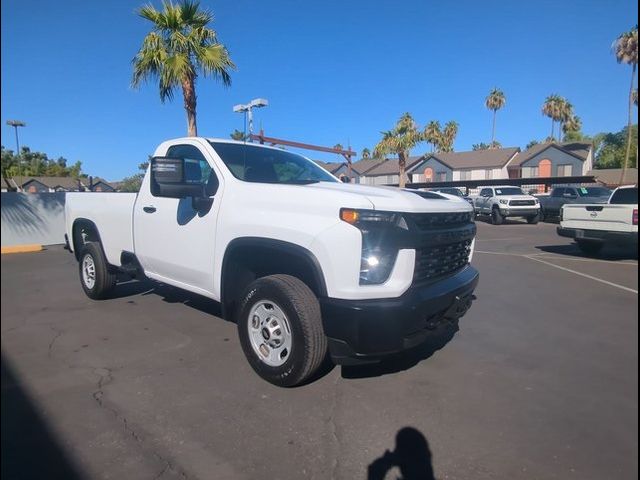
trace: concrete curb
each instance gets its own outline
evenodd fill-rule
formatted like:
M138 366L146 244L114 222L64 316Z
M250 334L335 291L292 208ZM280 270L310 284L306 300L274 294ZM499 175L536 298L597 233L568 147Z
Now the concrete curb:
M24 253L38 252L43 250L43 246L38 244L30 244L32 245L27 245L5 246L1 247L1 254Z

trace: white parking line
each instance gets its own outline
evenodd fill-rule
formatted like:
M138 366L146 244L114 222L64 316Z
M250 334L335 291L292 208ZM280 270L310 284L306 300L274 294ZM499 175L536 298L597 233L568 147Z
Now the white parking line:
M603 279L593 276L551 263L533 256L525 256L525 258L528 258L537 262L545 264L558 269L572 273L576 275L596 281L626 291L636 294L638 294L638 291L612 282L607 281Z
M545 264L552 267L586 278L626 291L633 293L637 295L638 291L628 287L621 285L590 275L551 263L536 257L535 254L528 255L499 252L479 251L475 251L475 253L484 254L521 257L541 263Z
M602 260L598 259L580 258L576 258L568 257L551 253L542 253L538 254L534 254L530 255L533 257L550 256L547 258L554 259L565 261L576 261L580 262L603 263L608 263L618 265L638 266L638 262L622 261Z

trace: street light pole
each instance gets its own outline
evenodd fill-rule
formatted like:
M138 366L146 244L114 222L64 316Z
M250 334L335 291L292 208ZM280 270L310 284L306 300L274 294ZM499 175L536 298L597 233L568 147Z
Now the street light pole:
M22 175L21 156L19 140L18 129L20 127L25 127L26 123L22 121L16 120L7 120L6 124L14 128L15 132L16 144L16 153L18 160L18 173L20 182L22 185Z
M260 98L252 99L248 104L238 104L233 107L233 112L239 113L241 112L245 114L245 124L247 119L249 124L249 133L248 138L250 139L253 132L253 116L252 112L253 108L259 108L268 106L268 100ZM247 133L245 129L245 137L247 137Z

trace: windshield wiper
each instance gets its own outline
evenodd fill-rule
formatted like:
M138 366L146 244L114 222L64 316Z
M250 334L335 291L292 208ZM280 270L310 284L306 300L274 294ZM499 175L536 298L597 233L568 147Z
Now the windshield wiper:
M281 182L277 182L282 184L301 185L306 185L320 182L320 180L289 180L291 181Z

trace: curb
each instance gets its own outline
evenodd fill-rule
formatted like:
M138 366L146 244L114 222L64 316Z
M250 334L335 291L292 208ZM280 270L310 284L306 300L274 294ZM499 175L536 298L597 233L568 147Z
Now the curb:
M5 246L1 247L1 254L25 253L38 252L43 250L43 246L38 244L32 244L28 245Z

